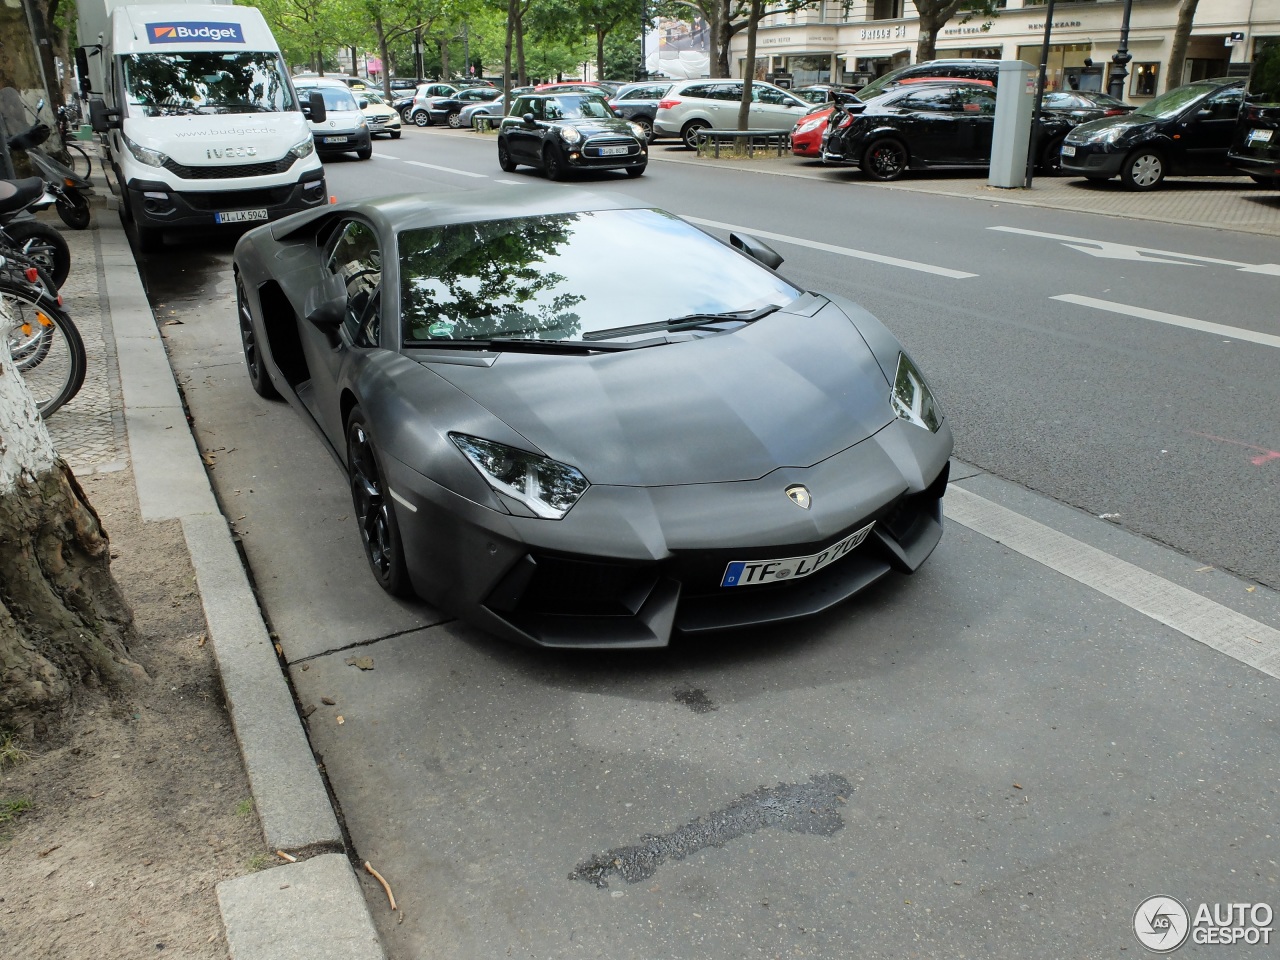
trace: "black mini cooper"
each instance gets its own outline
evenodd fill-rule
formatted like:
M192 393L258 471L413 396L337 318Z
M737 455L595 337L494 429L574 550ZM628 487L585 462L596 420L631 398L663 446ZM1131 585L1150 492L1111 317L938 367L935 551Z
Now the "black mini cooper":
M552 181L564 179L571 171L582 169L603 170L624 169L631 178L642 175L647 165L647 136L642 128L619 117L599 95L561 93L546 95L531 94L519 97L509 115L503 119L498 136L498 158L502 170L512 172L521 164L540 167Z

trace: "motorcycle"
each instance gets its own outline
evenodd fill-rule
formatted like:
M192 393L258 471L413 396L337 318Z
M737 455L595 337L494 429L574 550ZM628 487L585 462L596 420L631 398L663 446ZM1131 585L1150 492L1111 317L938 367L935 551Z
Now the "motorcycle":
M18 195L26 200L25 205L0 215L0 248L8 248L26 256L40 264L56 288L60 288L69 274L71 263L70 252L66 241L58 230L34 218L30 211L43 210L56 203L56 198L41 177L33 177L18 181L0 181L12 185Z
M35 121L29 129L9 137L8 144L10 150L20 149L26 152L28 159L36 173L44 179L50 192L54 195L56 211L65 224L75 229L85 229L90 225L91 213L87 197L93 191L92 182L36 148L49 139L52 131L49 125L39 121L38 113L45 103L42 97L37 104Z

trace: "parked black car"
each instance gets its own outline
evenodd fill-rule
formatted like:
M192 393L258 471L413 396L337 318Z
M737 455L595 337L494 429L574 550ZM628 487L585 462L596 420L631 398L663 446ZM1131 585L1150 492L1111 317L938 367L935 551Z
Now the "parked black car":
M644 129L647 139L654 140L653 124L659 102L666 94L673 84L669 81L664 82L640 82L624 85L609 101L611 108L625 119L635 123Z
M996 92L988 83L969 81L920 82L897 87L868 101L839 108L823 139L823 162L857 164L868 177L883 181L898 180L908 169L953 168L971 167L981 169L989 167L996 108ZM1053 114L1045 114L1031 146L1042 165L1053 165L1063 137L1072 126L1071 121Z
M562 180L574 169L625 169L629 176L639 177L647 166L647 141L642 128L616 116L604 98L596 95L567 94L521 96L499 128L498 143L499 164L504 171L512 172L521 164L541 167L549 179Z
M460 127L459 117L462 109L471 104L491 101L501 97L502 91L493 87L477 85L465 88L451 95L435 98L428 103L427 109L433 123L444 123L453 128Z
M1243 79L1224 78L1196 82L1170 90L1126 116L1110 117L1082 124L1069 133L1062 147L1062 172L1100 181L1119 175L1128 190L1149 190L1158 187L1167 175L1234 176L1239 172L1228 164L1227 157L1244 93Z
M1136 107L1101 92L1068 90L1044 93L1041 110L1064 115L1078 124L1105 117L1126 115L1135 111Z
M858 100L868 101L905 81L936 79L960 79L985 81L993 86L998 82L999 60L958 58L927 61L908 65L891 71L879 77L857 91Z
M1228 155L1228 162L1255 181L1271 187L1280 187L1280 83L1280 45L1271 45L1255 60L1247 86L1243 106L1238 118L1233 140Z

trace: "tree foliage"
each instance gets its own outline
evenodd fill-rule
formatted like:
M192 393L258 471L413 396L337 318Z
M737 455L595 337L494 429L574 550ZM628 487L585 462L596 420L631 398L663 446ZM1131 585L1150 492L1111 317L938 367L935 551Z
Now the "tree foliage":
M988 29L991 20L999 15L998 0L913 0L919 19L919 34L916 55L916 63L935 59L937 35L946 24L958 15L957 23L966 24L977 18L984 19L983 29Z

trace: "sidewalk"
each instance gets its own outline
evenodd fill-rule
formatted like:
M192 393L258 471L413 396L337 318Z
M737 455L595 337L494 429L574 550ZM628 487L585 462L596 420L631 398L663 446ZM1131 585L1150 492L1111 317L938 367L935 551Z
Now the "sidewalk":
M83 389L46 423L56 447L78 476L132 469L143 521L179 519L191 559L227 705L267 847L286 852L298 861L218 883L217 896L232 960L386 960L346 851L343 835L228 526L214 496L192 435L157 324L147 301L129 243L114 211L98 201L88 231L62 230L72 252L73 271L62 291L64 301L84 340L90 364Z

